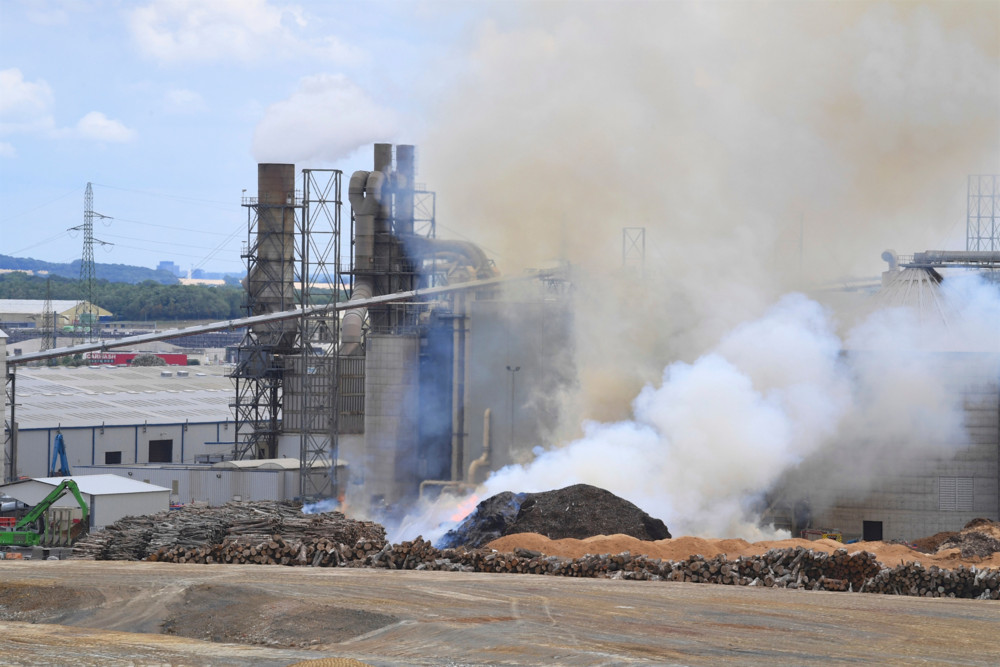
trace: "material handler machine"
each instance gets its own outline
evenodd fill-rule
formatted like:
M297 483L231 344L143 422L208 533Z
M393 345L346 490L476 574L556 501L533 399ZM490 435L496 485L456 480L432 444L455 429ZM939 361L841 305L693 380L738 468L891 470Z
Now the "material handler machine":
M68 546L89 530L89 509L81 494L75 481L71 479L65 479L49 494L18 521L11 526L5 526L0 523L0 547L9 546ZM52 506L68 492L72 493L83 513L78 522L72 516L73 508L56 508Z

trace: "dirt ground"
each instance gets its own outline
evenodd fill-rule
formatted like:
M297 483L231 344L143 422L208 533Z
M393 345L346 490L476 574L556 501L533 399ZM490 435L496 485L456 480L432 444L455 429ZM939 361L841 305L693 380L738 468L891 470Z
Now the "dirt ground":
M518 575L239 565L184 565L144 562L72 561L0 561L0 664L120 667L168 665L287 666L313 658L350 658L372 666L406 665L452 667L491 665L823 665L839 663L1000 665L1000 644L994 641L998 608L996 602L783 590L661 582L643 582Z
M617 554L625 551L668 560L682 560L695 553L710 558L724 553L731 560L742 556L760 555L774 548L782 549L800 546L830 553L840 548L846 548L849 552L864 551L874 553L878 561L889 568L904 563L919 562L925 566L936 565L945 570L974 565L978 568L1000 568L1000 552L986 558L962 558L959 549L946 549L934 554L922 553L905 545L880 542L861 542L846 544L827 539L812 541L801 538L751 543L741 539L709 539L693 537L683 537L646 542L624 535L603 535L582 539L566 539L553 540L535 533L522 533L502 537L489 543L489 548L506 552L518 547L538 551L548 555L567 557L580 557L586 554Z

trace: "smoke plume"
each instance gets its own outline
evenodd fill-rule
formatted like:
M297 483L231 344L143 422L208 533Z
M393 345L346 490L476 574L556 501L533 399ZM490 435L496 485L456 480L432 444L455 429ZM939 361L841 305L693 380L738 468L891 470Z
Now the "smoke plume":
M785 474L838 449L862 463L885 454L877 448L915 441L953 450L966 442L955 394L943 388L931 350L953 349L959 340L994 350L997 306L994 291L965 283L947 292L957 310L975 315L940 331L926 332L905 309L866 316L788 293L836 284L845 277L876 278L881 250L962 247L966 174L1000 172L1000 6L986 3L680 3L532 4L480 26L463 76L435 111L420 170L439 192L438 225L458 229L481 244L507 273L559 259L576 265L576 349L580 391L566 400L562 430L540 446L532 463L499 470L479 492L540 491L582 481L605 487L664 519L675 533L752 536L747 509ZM645 262L625 267L622 228L645 228ZM864 487L865 478L844 473L845 484Z

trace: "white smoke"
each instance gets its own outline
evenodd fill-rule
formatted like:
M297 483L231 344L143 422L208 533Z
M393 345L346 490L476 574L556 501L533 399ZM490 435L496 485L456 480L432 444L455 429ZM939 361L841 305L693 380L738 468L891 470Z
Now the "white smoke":
M820 484L813 498L831 500L839 493L861 493L889 466L898 473L910 460L931 452L946 456L966 445L961 398L949 376L948 357L940 352L959 346L983 354L1000 354L1000 300L996 287L972 279L958 280L942 293L951 310L961 315L949 324L928 325L907 308L877 311L840 339L828 309L798 293L784 296L760 318L741 324L693 363L675 362L665 368L661 382L646 386L632 402L632 418L623 421L585 423L583 436L561 447L538 451L530 464L509 466L493 473L476 492L481 499L503 491L540 492L583 482L605 488L664 520L673 534L757 539L775 532L759 526L758 501L789 473L812 461L822 461L811 480ZM436 537L451 525L445 521L457 503L438 502L433 517L411 518L400 531L409 538L419 532ZM994 332L973 349L967 332Z
M965 220L965 175L1000 171L1000 119L1000 59L995 26L1000 12L996 3L647 3L637 13L604 3L567 6L553 1L481 25L471 52L461 54L470 71L455 82L430 120L422 170L439 194L438 220L483 244L508 274L558 256L583 269L574 284L579 303L575 347L580 391L565 405L563 431L528 464L498 471L479 492L547 490L578 481L605 487L664 520L675 534L754 536L757 524L747 510L761 494L797 470L825 475L844 489L864 489L895 451L904 466L908 452L959 449L965 442L959 394L940 380L948 375L938 350L996 350L997 298L980 285L945 282L945 297L962 317L936 329L905 309L877 312L854 325L849 308L835 315L809 298L780 295L848 276L874 277L883 248L915 250L955 247L956 220ZM646 260L642 274L619 273L623 227L644 227Z

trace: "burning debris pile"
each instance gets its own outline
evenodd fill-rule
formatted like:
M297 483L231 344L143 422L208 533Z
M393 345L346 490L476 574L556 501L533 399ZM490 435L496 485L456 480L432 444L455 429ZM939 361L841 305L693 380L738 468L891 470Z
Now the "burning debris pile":
M500 537L518 533L537 533L553 539L572 538L580 539L596 535L624 534L645 541L653 541L672 537L663 521L652 517L633 504L606 490L586 484L577 484L562 489L538 493L522 493L502 492L482 501L462 523L441 538L438 546L446 548L456 547L479 548Z

